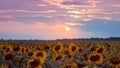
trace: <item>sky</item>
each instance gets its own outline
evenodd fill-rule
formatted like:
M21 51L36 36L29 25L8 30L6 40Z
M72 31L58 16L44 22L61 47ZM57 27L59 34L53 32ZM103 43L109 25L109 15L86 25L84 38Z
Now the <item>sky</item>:
M120 37L120 0L0 0L0 38L5 39L40 39L45 40L58 39L62 39L66 38L70 39L75 38L86 38L97 37L101 38L112 37Z

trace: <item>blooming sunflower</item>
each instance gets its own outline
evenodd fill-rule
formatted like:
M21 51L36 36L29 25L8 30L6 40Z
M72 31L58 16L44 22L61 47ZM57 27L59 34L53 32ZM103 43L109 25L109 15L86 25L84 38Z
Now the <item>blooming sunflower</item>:
M57 62L64 59L64 55L60 53L57 53L56 55L52 57L53 60Z
M77 68L77 64L74 62L68 62L64 64L63 67L64 68Z
M12 52L13 51L11 46L9 45L8 45L5 51L5 52L9 53L7 52Z
M63 54L67 55L71 53L70 49L66 48L63 49Z
M1 65L0 68L9 68L9 66L7 65Z
M28 66L34 68L42 68L41 63L39 59L32 59L28 61Z
M68 60L72 60L74 58L74 54L69 54L67 55L68 59Z
M15 55L12 53L7 53L4 57L4 59L10 61L14 59Z
M4 50L8 49L7 48L7 45L1 45L1 49Z
M101 64L103 61L103 57L100 53L96 53L95 52L91 53L88 57L88 63L97 64Z
M27 49L25 47L21 47L21 51L24 55L26 52L25 50Z
M114 66L117 68L119 68L120 66L120 57L114 57L110 59L109 60L109 61L111 68L114 68Z
M59 43L52 48L52 52L58 52L56 53L62 52L64 48L63 44L59 42Z
M76 45L72 43L69 44L69 48L71 52L72 54L73 52L73 54L79 51L79 47Z
M21 51L21 46L13 46L12 49L13 47L13 52L23 53Z
M46 51L42 50L43 51L38 51L34 52L33 57L38 59L42 62L40 63L44 63L47 56L47 55Z
M106 50L104 46L99 46L96 50L97 53L99 53L103 54Z
M32 51L28 51L27 54L29 56L33 56L34 53Z

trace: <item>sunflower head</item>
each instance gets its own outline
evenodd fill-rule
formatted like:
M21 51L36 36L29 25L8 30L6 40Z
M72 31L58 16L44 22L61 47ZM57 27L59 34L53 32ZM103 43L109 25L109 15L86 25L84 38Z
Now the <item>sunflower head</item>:
M52 48L52 52L58 52L56 53L61 52L63 52L61 51L65 48L64 47L62 43L59 43Z
M45 51L41 50L43 51L38 51L34 52L33 57L41 60L41 61L43 64L45 60L47 56L47 55L46 51Z
M106 50L104 46L99 46L96 50L97 53L99 53L103 54Z
M9 53L7 52L12 52L12 48L9 44L9 47L8 45L5 51L5 52Z
M77 64L74 62L68 62L64 64L63 67L64 68L77 68Z
M74 58L74 54L69 54L67 55L68 59L68 60L72 60Z
M24 55L26 53L25 50L27 49L25 47L21 47L21 51Z
M83 68L87 65L86 64L78 63L77 66L79 68Z
M67 48L64 48L63 53L66 55L70 54L71 51Z
M114 57L110 59L109 60L110 65L115 66L120 66L120 57Z
M99 53L93 53L89 55L88 58L88 63L97 64L101 64L103 60L103 56Z
M91 47L90 51L95 51L97 47L93 47L95 46Z
M60 53L61 54L56 54L56 55L52 57L54 61L59 61L64 59L64 55Z
M6 45L3 45L2 44L1 49L6 51L7 50L7 46Z
M44 48L45 50L49 50L50 48L49 44L48 46L47 44Z
M28 57L29 56L33 56L33 52L32 51L28 51L30 52L27 52Z
M16 52L20 52L21 50L21 46L13 46L13 51Z
M15 55L13 53L9 53L5 55L4 58L4 59L9 61L14 59Z
M79 47L76 45L72 43L69 44L69 48L73 54L74 53L75 53L79 51Z
M28 61L28 66L34 68L39 67L41 63L39 59L33 59Z

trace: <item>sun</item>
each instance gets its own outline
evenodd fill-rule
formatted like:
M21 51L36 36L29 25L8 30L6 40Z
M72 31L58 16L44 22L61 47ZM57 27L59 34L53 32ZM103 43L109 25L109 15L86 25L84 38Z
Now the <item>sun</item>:
M70 28L69 27L65 27L66 32L67 31L70 31Z

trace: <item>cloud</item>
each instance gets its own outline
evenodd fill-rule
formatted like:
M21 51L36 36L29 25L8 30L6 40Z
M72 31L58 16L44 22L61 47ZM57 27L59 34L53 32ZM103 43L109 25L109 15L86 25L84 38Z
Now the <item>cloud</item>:
M45 10L24 10L21 9L17 10L0 10L0 13L49 13L56 12L56 10L47 10L49 9Z
M0 18L5 18L10 19L14 17L11 15L0 15Z
M48 5L45 4L36 4L40 7L44 7Z
M120 8L120 4L115 4L111 6L116 7Z
M89 3L86 3L74 1L73 2L65 1L67 2L62 2L63 5L89 5Z
M66 25L75 26L85 26L85 24L79 23L71 23L67 22L69 23L65 23Z

